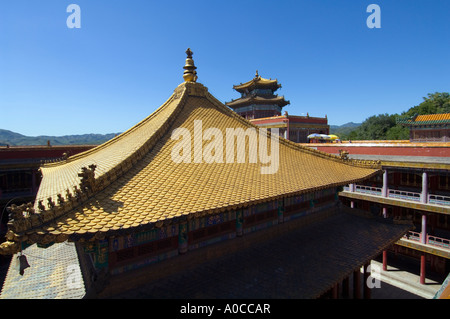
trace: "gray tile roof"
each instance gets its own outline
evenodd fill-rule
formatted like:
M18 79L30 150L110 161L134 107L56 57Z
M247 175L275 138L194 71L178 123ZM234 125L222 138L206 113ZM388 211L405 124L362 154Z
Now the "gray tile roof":
M85 294L85 288L74 243L62 242L64 243L55 244L47 248L40 248L35 244L23 250L23 254L27 257L28 264L31 266L25 269L23 276L19 274L18 254L14 255L4 282L1 294L0 299L76 299L83 298Z
M200 263L195 267L188 267L184 258L189 258L190 252L171 261L185 265L188 269L152 281L148 281L148 273L158 272L158 264L143 271L141 279L147 282L138 288L133 288L112 297L115 298L175 298L179 299L190 298L259 298L263 299L316 298L371 259L379 255L384 248L398 240L411 226L382 222L374 219L343 213L331 217L325 220L291 231L280 236L210 261ZM121 285L127 280L124 276L121 280ZM220 243L215 249L222 249Z

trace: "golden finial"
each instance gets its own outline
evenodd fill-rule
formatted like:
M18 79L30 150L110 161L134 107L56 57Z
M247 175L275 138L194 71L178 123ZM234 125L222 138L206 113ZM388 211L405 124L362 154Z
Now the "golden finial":
M258 78L259 77L258 70L256 70L255 78Z
M187 82L196 82L197 78L197 74L193 59L192 58L193 53L189 47L186 51L187 57L185 66L183 67L185 70L183 76L184 80Z

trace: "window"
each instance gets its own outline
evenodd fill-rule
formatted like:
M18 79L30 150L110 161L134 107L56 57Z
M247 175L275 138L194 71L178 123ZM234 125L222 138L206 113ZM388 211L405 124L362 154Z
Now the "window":
M246 227L262 223L266 221L273 220L277 219L278 213L278 209L273 209L275 210L271 210L264 212L253 214L244 218L244 227Z
M164 253L168 251L177 249L178 245L178 236L174 236L168 238L154 241L144 244L132 247L119 250L115 252L110 252L109 263L113 266L118 263L124 262L125 263L141 257L145 257L152 256Z
M224 234L232 232L236 230L236 220L232 220L230 221L221 223L206 227L201 228L194 231L189 232L188 237L189 244L195 243L206 240L211 238L220 236Z

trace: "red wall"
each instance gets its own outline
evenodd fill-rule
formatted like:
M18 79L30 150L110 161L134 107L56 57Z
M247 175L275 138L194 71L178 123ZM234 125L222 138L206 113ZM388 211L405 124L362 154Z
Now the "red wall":
M441 157L450 157L450 146L432 147L434 146L414 146L410 145L406 146L359 146L360 145L350 146L347 144L308 144L308 146L317 148L318 150L333 154L339 154L339 150L344 150L350 153L348 154L371 155L381 155L404 156L418 156Z
M0 160L24 159L43 158L55 158L62 157L66 152L70 155L74 155L81 152L88 150L95 146L55 146L31 147L33 146L25 147L4 147L0 148Z

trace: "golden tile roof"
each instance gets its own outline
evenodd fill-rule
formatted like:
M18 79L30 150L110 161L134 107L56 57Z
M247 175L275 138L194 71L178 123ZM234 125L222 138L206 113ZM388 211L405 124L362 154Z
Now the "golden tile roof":
M49 164L42 168L43 177L34 207L15 207L7 236L7 243L0 247L0 253L7 253L18 249L18 243L22 241L46 243L95 238L100 238L119 232L132 232L143 227L156 227L182 219L244 207L293 195L346 184L365 179L379 172L379 163L345 160L333 155L311 149L280 138L279 149L279 168L275 174L261 174L261 167L267 164L250 163L247 153L246 163L175 163L171 156L173 148L179 141L170 138L174 129L185 128L190 132L194 132L194 121L202 121L203 132L208 128L217 128L226 136L226 128L258 128L214 98L201 83L185 82L177 87L172 95L158 110L129 130L102 145L58 163ZM96 165L95 170L86 169L85 184L80 184L81 168ZM203 149L211 141L199 139ZM271 139L266 136L257 138Z
M411 126L434 125L440 125L444 124L445 125L450 123L450 113L444 113L442 114L434 114L418 115L411 117L400 117L397 119L397 123L407 126Z
M275 80L262 78L258 73L258 71L256 71L255 77L249 81L238 85L234 85L233 88L239 92L243 93L246 90L250 91L251 90L255 88L270 88L274 90L276 90L281 87L281 86L275 78Z
M438 121L446 121L450 120L450 113L447 113L443 114L435 114L419 115L416 117L415 122L419 122Z

